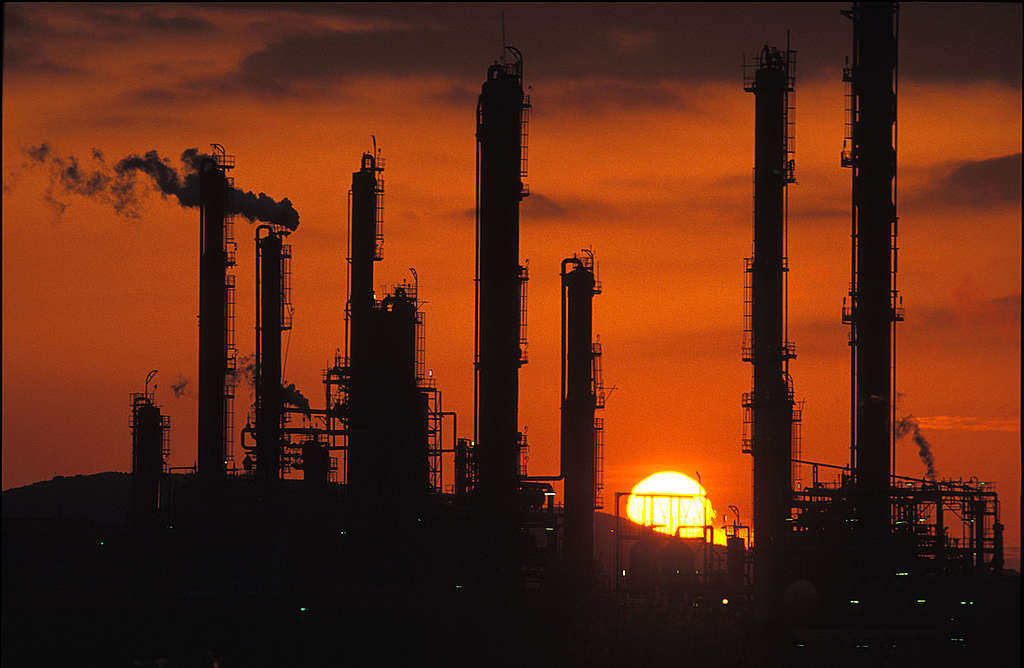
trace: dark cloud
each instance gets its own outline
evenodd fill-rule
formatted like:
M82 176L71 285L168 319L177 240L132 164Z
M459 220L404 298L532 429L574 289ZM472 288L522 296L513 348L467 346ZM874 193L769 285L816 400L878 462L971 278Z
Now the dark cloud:
M992 305L998 310L1016 314L1019 320L1021 309L1021 297L1020 293L1015 295L1011 295L991 300Z
M382 5L221 5L214 14L201 4L140 9L127 5L62 7L60 22L49 6L5 8L7 52L15 49L10 67L52 73L73 71L76 65L47 55L45 44L88 40L93 44L125 44L166 35L179 39L219 35L228 40L242 30L251 35L254 49L225 74L214 71L182 82L182 89L258 95L266 99L322 97L327 89L363 75L436 76L455 82L440 86L434 98L458 105L472 104L488 64L500 55L499 27L503 11L508 40L524 52L526 79L553 104L590 108L671 107L683 102L673 88L710 82L741 83L742 54L755 54L766 41L782 47L789 29L798 55L797 84L819 78L839 83L840 69L851 48L851 26L838 12L846 5L826 4L559 4L489 5L418 4ZM1021 7L1017 4L960 5L908 3L900 11L900 77L902 82L995 82L1020 89ZM36 36L48 30L56 33L47 41ZM341 31L336 25L356 26Z
M427 95L427 100L455 107L470 108L475 104L479 94L479 90L466 86L457 84L448 86Z
M6 44L4 48L3 69L6 74L35 74L58 75L72 75L82 72L78 68L52 61L39 54L38 50Z
M1021 200L1022 157L1021 153L976 161L966 161L958 163L951 169L907 197L905 203L911 206L926 206L934 203L973 208L987 208L1015 203L1019 204Z
M165 105L179 103L182 99L181 95L177 92L166 88L150 87L126 92L122 97L128 102L135 102L144 104Z
M531 195L525 199L521 205L521 209L524 218L546 219L549 218L560 218L565 216L567 212L566 208L560 205L551 199L539 193L531 193Z
M216 26L208 20L194 15L190 16L182 14L173 15L169 16L150 11L145 13L138 19L137 24L142 27L151 28L163 32L190 33L198 32L202 33L214 30Z
M741 81L741 52L755 52L766 38L784 39L787 24L805 23L816 44L836 44L835 40L819 39L824 14L831 18L836 6L811 8L783 18L776 9L755 6L742 12L728 7L591 5L585 11L573 6L541 5L508 9L509 40L524 52L526 82L567 82L584 103L613 101L626 106L648 103L673 104L678 100L663 90L651 91L652 82ZM321 29L284 35L245 57L235 71L207 83L212 86L227 86L259 93L299 94L309 86L337 83L361 75L421 76L440 75L464 82L440 94L464 98L467 89L475 92L488 64L500 54L498 8L471 6L404 6L401 16L406 27L360 32ZM353 19L394 18L394 8L359 7L332 12ZM850 31L836 12L832 23L836 38ZM828 58L838 76L843 50L839 47Z
M903 3L900 9L900 53L899 76L904 81L939 82L965 82L992 81L1017 89L1021 87L1022 12L1020 3Z
M600 110L670 108L684 111L689 105L675 92L656 82L644 84L613 80L609 81L593 81L581 80L577 82L571 82L553 90L545 90L541 103L560 107L564 105L580 109Z
M315 16L390 26L385 29L355 32L315 29L299 34L284 35L244 58L232 80L259 91L278 89L294 93L302 83L330 83L361 74L415 75L438 74L469 81L480 80L487 61L499 55L498 29L501 10L505 13L508 41L524 51L527 82L604 80L621 82L604 88L604 98L629 102L655 82L740 81L742 53L755 54L766 40L782 47L789 29L798 55L798 78L832 77L838 82L840 69L852 46L851 26L838 12L845 6L834 4L649 4L472 6L460 5L405 5L399 13L393 5L312 6L296 10ZM993 80L1015 87L1020 87L1020 7L1016 5L910 5L903 7L901 18L901 78L905 80L977 81ZM464 91L457 88L447 91L460 97Z

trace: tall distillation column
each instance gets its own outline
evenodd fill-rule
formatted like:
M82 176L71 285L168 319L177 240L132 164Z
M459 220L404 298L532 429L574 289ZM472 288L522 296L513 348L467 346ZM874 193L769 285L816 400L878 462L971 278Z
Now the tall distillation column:
M494 63L489 69L477 105L477 215L476 452L478 464L477 492L480 504L494 530L492 536L498 570L511 577L515 564L511 561L516 539L519 448L518 427L518 372L524 356L520 343L520 293L524 272L519 263L519 205L526 192L522 179L524 110L528 107L522 85L522 58L517 50L507 47L515 61Z
M214 157L203 157L199 167L200 189L200 251L198 429L198 444L197 471L202 493L208 502L215 502L221 493L226 470L230 402L232 395L230 374L235 366L232 339L233 276L227 273L227 268L233 264L229 224L231 219L227 200L232 186L225 172L233 167L233 159L225 155L222 147L214 144Z
M289 232L262 224L256 231L256 267L258 283L256 311L257 315L256 330L256 415L257 471L264 487L265 498L269 499L281 474L283 397L282 390L282 332L286 324L283 287L285 248L282 240Z
M890 483L892 350L895 323L902 318L895 286L896 211L895 202L896 155L894 130L896 121L897 7L890 3L855 3L852 10L842 12L853 20L853 65L844 71L844 79L850 82L850 136L842 157L843 166L852 168L853 214L853 275L849 308L844 307L843 320L852 326L850 340L854 365L853 384L853 463L857 495L857 513L868 535L876 538L888 534L890 521L888 492Z
M373 371L374 312L376 304L373 288L374 263L382 258L380 228L383 190L380 175L383 167L382 160L377 154L368 152L362 155L360 170L352 174L350 236L350 291L348 308L349 358L350 379L348 391L349 414L348 437L348 484L357 498L373 476L371 435L373 406L369 394Z
M571 571L585 578L591 574L593 566L593 528L596 476L596 454L595 411L597 402L594 369L593 322L593 297L599 293L595 279L593 260L592 256L568 258L562 261L562 393L561 459L565 478L565 550L567 565Z
M755 95L754 245L753 256L747 262L749 292L748 301L748 321L744 339L744 360L753 363L753 390L743 401L752 430L748 447L753 456L753 495L756 542L754 573L757 601L765 614L768 602L777 600L784 583L780 574L782 545L792 502L791 461L793 454L793 397L787 362L794 356L793 346L786 341L786 188L794 180L789 127L789 94L793 92L793 52L779 50L765 45L760 53L753 80L744 88Z

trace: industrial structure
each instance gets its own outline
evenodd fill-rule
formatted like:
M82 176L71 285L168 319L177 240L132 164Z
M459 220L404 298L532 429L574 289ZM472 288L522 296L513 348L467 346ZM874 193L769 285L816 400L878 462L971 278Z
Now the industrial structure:
M227 172L234 167L234 157L226 154L222 145L214 144L212 156L203 157L199 166L200 194L199 360L199 397L197 477L203 490L202 495L210 505L216 505L222 493L231 452L233 392L236 351L234 344L234 275L227 272L235 263L235 243L233 239L233 219L228 202L233 184Z
M526 362L525 307L527 268L519 262L519 206L528 189L525 183L528 99L523 92L523 60L515 48L505 47L512 57L490 66L478 100L476 119L477 155L477 201L474 450L478 471L474 494L494 527L486 549L498 567L499 579L510 579L517 566L514 556L518 530L519 461L522 438L518 422L519 367Z
M577 617L593 621L585 636L609 642L655 617L712 624L720 630L797 626L864 629L869 620L888 632L909 617L920 628L938 624L951 599L920 612L941 590L962 592L1001 573L1003 562L998 496L977 480L937 482L894 475L894 325L904 317L896 289L896 7L858 3L846 15L854 21L854 61L843 71L850 88L850 117L842 164L853 169L852 282L842 321L851 326L851 462L844 466L804 461L800 451L800 412L788 366L796 350L788 335L788 187L794 179L794 50L763 47L743 81L755 101L753 254L746 262L742 359L753 366L752 389L744 395L743 451L753 458L753 519L745 526L732 505L730 521L713 522L704 488L697 494L638 494L643 503L703 503L704 521L694 535L657 533L653 522L621 523L617 491L614 518L601 514L603 449L601 346L594 334L594 297L601 293L593 251L586 250L561 262L560 463L557 475L529 475L524 430L519 423L519 369L526 361L526 261L520 259L519 208L525 196L529 99L524 92L522 54L510 46L487 71L476 108L476 227L472 437L460 435L456 413L443 409L441 392L424 369L425 335L418 276L384 290L375 286L374 266L383 259L384 159L376 146L361 155L349 192L348 294L337 297L346 335L323 373L323 407L314 406L286 379L281 336L292 327L289 229L273 224L256 227L254 399L248 422L238 433L246 461L236 468L232 448L235 352L231 158L219 144L200 163L199 418L196 465L179 477L166 469L168 424L149 389L132 396L132 515L136 526L165 529L152 553L126 557L137 569L178 559L172 580L186 595L165 600L207 611L219 597L237 602L268 633L286 635L257 604L284 602L304 615L316 606L332 610L329 628L350 628L365 612L348 601L443 621L462 662L472 666L493 640L535 617L545 633L562 634ZM417 640L419 648L440 645L434 636Z
M857 3L843 14L853 21L853 60L842 73L849 86L847 131L840 164L852 169L852 275L849 299L843 306L843 322L850 325L851 369L851 463L843 466L801 460L799 445L799 418L787 365L796 350L786 337L786 185L793 182L792 135L793 52L764 47L746 87L756 98L754 257L747 262L748 283L743 353L754 366L754 392L745 395L744 451L754 454L753 599L758 617L768 623L815 610L818 624L861 627L869 620L895 640L894 629L927 627L947 618L953 640L962 641L962 617L949 592L976 586L980 577L1000 574L1003 564L999 500L991 486L976 480L939 481L895 476L895 326L904 316L896 285L896 136L897 6L885 3Z
M754 238L753 256L746 260L745 328L743 342L743 360L753 364L753 390L744 396L744 451L753 454L754 520L759 544L754 569L755 601L778 600L783 584L779 575L780 549L790 512L792 482L791 461L794 457L794 424L799 421L799 412L795 412L789 360L795 357L795 346L787 339L787 254L788 185L794 182L793 137L793 107L795 52L787 48L783 52L765 45L758 58L752 80L745 84L745 90L755 95ZM762 606L759 610L763 616L768 611Z
M600 451L603 423L595 415L596 409L603 407L604 395L600 372L600 345L593 340L593 297L601 292L595 276L596 269L593 252L586 253L562 260L561 279L562 291L561 416L561 458L565 487L564 554L572 571L586 578L592 575L594 548L594 509L601 504L597 487L601 462Z
M131 394L131 420L130 424L132 437L131 460L132 464L131 501L129 515L130 521L136 525L151 526L157 524L160 507L161 483L167 471L167 458L169 454L169 435L170 421L155 403L149 384L156 371L152 371L147 375L144 392Z

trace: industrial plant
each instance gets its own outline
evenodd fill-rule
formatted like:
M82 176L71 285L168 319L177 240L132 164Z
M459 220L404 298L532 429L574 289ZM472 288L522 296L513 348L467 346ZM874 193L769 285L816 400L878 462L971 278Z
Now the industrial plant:
M1006 629L1019 591L1004 579L999 497L984 481L897 477L894 469L896 328L904 316L897 286L897 6L856 2L847 12L854 44L844 75L848 117L841 161L851 172L851 278L840 321L850 326L850 461L814 463L801 457L799 381L788 370L798 348L788 337L788 190L795 185L795 50L765 45L743 73L755 114L752 254L746 261L741 361L752 365L751 391L742 396L742 450L752 456L754 506L717 523L699 483L688 494L609 490L615 514L603 511L604 388L594 314L604 287L598 279L598 249L567 248L560 266L532 268L561 278L560 465L555 475L530 474L520 413L519 374L527 356L528 265L520 256L520 206L525 197L531 101L524 88L523 55L511 46L486 71L476 108L476 230L474 351L473 415L457 415L443 405L443 380L425 372L424 355L432 333L425 325L417 276L384 290L374 282L377 263L388 261L383 152L374 141L361 156L338 156L352 165L345 258L349 292L336 298L346 334L322 372L322 388L296 388L283 378L283 337L292 326L291 275L293 226L266 221L243 240L234 225L234 157L218 143L196 160L199 183L198 418L194 467L168 466L169 421L149 385L131 396L131 503L128 526L97 555L65 565L82 576L69 596L97 596L118 612L84 633L113 642L123 635L150 652L184 657L181 665L208 665L182 647L208 647L229 665L439 664L458 665L948 665L996 664L1016 647ZM235 321L235 274L250 270L256 278L254 359L240 359ZM236 265L237 242L255 244L255 267ZM246 379L254 384L254 404L239 406L235 387ZM25 563L26 578L43 577L44 566ZM640 509L641 519L625 517L626 503Z

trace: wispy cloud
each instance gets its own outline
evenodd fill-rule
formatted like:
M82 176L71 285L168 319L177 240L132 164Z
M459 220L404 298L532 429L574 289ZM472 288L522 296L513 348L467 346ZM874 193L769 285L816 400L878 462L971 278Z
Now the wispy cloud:
M1020 423L1018 418L983 418L968 416L936 415L938 416L924 416L916 419L921 428L931 430L962 431L1013 432L1020 431Z
M1022 153L1013 154L975 161L963 161L946 168L934 179L909 195L905 202L910 205L919 204L925 205L934 203L971 208L986 208L1021 202Z

